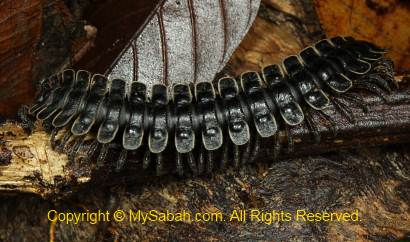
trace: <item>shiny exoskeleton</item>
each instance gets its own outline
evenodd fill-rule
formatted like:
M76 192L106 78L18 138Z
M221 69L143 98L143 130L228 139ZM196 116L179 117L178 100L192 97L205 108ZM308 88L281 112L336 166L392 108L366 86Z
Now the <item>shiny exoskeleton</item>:
M273 137L277 140L278 129L298 125L305 121L319 142L319 138L311 117L311 112L317 112L331 122L331 118L322 111L331 104L343 113L350 121L354 120L345 101L365 107L360 97L351 93L352 89L363 89L381 95L396 85L392 74L392 62L384 58L385 51L366 41L359 41L349 37L336 37L320 41L283 61L282 65L268 65L259 72L245 72L237 79L230 77L222 77L215 86L210 82L199 82L191 86L184 84L175 84L169 92L167 85L157 84L153 86L151 97L147 97L147 85L135 81L128 85L126 81L119 79L109 80L104 76L83 71L66 70L43 81L35 103L29 112L41 121L52 125L52 146L62 151L69 140L75 140L68 152L70 157L74 159L88 136L93 140L85 156L89 159L99 149L97 160L100 164L113 147L121 147L115 166L120 169L126 161L128 152L140 152L144 169L154 165L157 174L161 174L166 166L172 163L172 167L181 175L185 172L196 174L213 171L216 159L222 167L231 161L236 167L243 163L252 162L259 149L260 139ZM163 159L166 152L173 154L175 160Z

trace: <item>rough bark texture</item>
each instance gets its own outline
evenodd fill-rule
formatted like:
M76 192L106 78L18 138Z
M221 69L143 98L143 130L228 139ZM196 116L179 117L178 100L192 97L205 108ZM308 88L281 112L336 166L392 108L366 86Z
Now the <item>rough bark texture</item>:
M33 54L33 48L40 37L41 21L42 9L40 0L20 1L7 0L0 2L0 94L0 114L5 115L11 115L21 104L31 101L31 97L34 93L34 89L31 82L31 73Z
M379 103L374 105L369 115L363 115L359 110L355 110L359 119L378 120L374 113L386 113L388 118L379 118L382 122L370 122L374 128L379 125L379 133L364 129L355 139L324 140L329 146L309 146L310 136L305 136L294 148L307 155L301 158L283 158L271 165L261 162L256 165L247 166L239 172L229 170L207 177L184 179L173 177L157 178L140 184L134 170L130 170L133 179L126 181L122 175L117 175L110 186L87 186L70 194L74 187L88 181L87 172L69 177L70 169L60 169L66 157L48 151L48 136L43 132L35 131L37 143L29 144L39 148L29 151L24 146L33 139L23 140L24 135L21 129L3 126L2 140L18 140L24 144L12 143L19 148L10 148L11 142L1 143L1 176L10 175L10 168L13 173L26 171L32 174L15 184L7 184L10 180L0 180L3 191L10 192L18 188L26 192L49 195L56 191L68 195L62 200L46 200L30 194L16 194L0 197L0 240L5 241L112 241L169 240L192 241L196 240L207 241L257 240L268 241L391 241L409 236L410 230L410 156L408 144L334 151L323 155L313 155L314 147L321 151L354 143L358 145L373 140L362 134L367 132L376 139L374 144L408 141L410 116L409 103L387 106ZM227 70L235 74L247 69L257 69L261 65L279 61L323 35L309 1L294 1L266 0L250 33L233 57ZM244 209L257 208L264 211L277 210L295 211L302 208L313 211L349 211L358 208L362 220L358 222L309 223L283 222L270 225L258 222L161 223L153 222L146 224L123 222L102 223L97 226L84 222L78 224L50 223L47 219L47 213L51 208L63 212L74 211L78 212L93 211L108 208L112 211L116 209L169 210L175 212L186 210L193 212L206 211L229 213L233 209ZM345 121L339 124L349 131L346 135L351 138L353 131ZM292 131L301 136L307 132L303 126ZM55 179L52 174L60 173L62 177ZM321 132L328 131L321 126ZM71 179L69 184L62 182ZM50 166L50 160L56 161Z

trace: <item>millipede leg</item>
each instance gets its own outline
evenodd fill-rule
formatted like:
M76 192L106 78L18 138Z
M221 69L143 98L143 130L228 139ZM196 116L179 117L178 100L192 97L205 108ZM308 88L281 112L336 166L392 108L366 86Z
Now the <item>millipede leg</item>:
M203 150L202 146L199 150L198 161L198 172L199 174L203 174L205 167L205 159L204 155L205 155L203 151Z
M164 154L160 153L156 155L156 163L155 161L156 167L156 175L159 176L163 175L164 172L163 155Z
M140 150L128 150L127 157L127 162L135 164L142 164L142 160L141 155L139 151Z
M105 160L108 153L109 148L109 144L103 144L101 148L100 152L97 159L97 167L101 167L103 164Z
M143 161L143 169L145 170L149 168L151 161L151 152L148 150L146 150L145 154L144 152Z
M384 71L383 76L383 77L389 84L393 89L398 89L399 87L399 85L397 81L394 76L394 71L393 69L390 71Z
M222 169L226 167L228 163L229 159L229 143L226 139L225 141L222 148L222 157L220 167Z
M280 140L279 133L277 133L273 136L274 140L273 155L274 160L276 160L279 154L280 154L281 146Z
M68 129L64 135L64 136L60 143L56 148L57 151L62 152L66 144L67 143L71 136L71 133Z
M355 123L356 121L354 116L353 113L349 107L348 107L343 103L337 99L333 97L332 102L336 109L340 111L345 118L347 118L350 123Z
M240 166L240 157L239 146L235 145L233 145L233 165L235 169L238 169Z
M115 171L117 172L121 171L121 170L123 167L126 161L127 157L127 151L126 149L122 149L120 153L119 157L116 163Z
M53 150L56 148L56 137L60 129L58 128L54 128L51 133L50 135L50 139L51 147Z
M294 143L293 138L292 136L288 125L285 125L285 132L287 139L287 145L286 152L289 153L293 152L294 148Z
M385 101L387 102L388 101L385 96L383 90L381 89L375 84L367 82L359 82L355 87L355 89L358 89L365 90L376 95L381 98Z
M252 137L245 146L245 148L243 152L241 160L241 164L245 164L249 162L250 155L252 148Z
M377 62L378 65L373 68L374 72L375 72L381 76L386 82L395 89L399 88L398 83L394 77L394 71L393 62L390 60L386 59L382 59Z
M196 163L194 154L191 152L189 152L187 156L187 161L188 165L190 168L194 176L197 176L198 174L198 169Z
M26 133L30 134L32 131L34 127L34 121L30 118L29 113L29 107L25 105L23 105L18 109L17 116L20 122L20 124L26 132Z
M214 163L214 151L209 150L208 152L207 150L207 173L211 173L213 171Z
M389 93L393 92L392 91L392 89L390 87L388 82L382 77L378 74L370 74L369 77L369 82L377 84L378 86Z
M253 163L255 160L260 150L260 146L261 140L260 136L256 135L255 140L252 151L251 156L249 162L249 163Z
M45 131L49 133L50 132L51 132L54 127L52 124L50 119L45 119L47 120L43 120L43 124L42 125Z
M183 176L184 173L183 166L182 154L178 152L176 154L175 164L176 162L176 171L179 176Z
M80 136L75 142L68 153L68 156L71 161L74 162L76 156L83 144L85 136Z
M90 162L91 158L94 154L98 148L99 147L99 143L95 138L91 144L88 151L87 151L85 159L85 162Z
M332 118L333 117L331 117L322 110L318 110L318 114L322 117L327 121L329 122L331 131L332 131L333 136L336 136L338 132L337 128L337 124L335 122Z
M347 93L340 97L341 98L350 102L354 104L358 107L362 109L364 113L365 112L368 112L369 110L367 103L360 97L351 93Z
M312 132L313 136L315 145L316 144L320 143L321 137L318 131L317 127L314 122L314 120L312 116L310 111L307 111L306 114L305 119L306 125L307 123L308 129Z

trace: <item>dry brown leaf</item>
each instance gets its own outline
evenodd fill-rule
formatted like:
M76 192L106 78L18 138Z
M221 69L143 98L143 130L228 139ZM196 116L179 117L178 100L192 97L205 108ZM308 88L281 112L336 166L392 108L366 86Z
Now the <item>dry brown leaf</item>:
M233 57L229 63L229 67L233 75L238 75L248 70L260 70L263 66L276 63L281 63L285 57L298 52L303 46L301 42L297 39L289 29L274 25L263 18L257 17L252 27L249 31L249 35L246 36L235 52ZM265 34L267 33L275 33L273 34Z
M389 49L389 55L394 60L397 72L410 72L410 2L401 0L381 0L377 1L373 0L360 1L354 0L314 0L315 7L323 28L328 36L342 35L343 36L350 35L356 38L369 40Z

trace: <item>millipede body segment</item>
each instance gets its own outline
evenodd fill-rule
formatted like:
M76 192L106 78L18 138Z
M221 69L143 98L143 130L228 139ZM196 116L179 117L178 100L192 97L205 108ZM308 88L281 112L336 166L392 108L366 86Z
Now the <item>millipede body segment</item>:
M331 118L322 111L332 103L352 121L347 102L358 104L363 104L361 98L349 92L355 89L362 89L381 95L395 86L392 70L392 62L384 57L385 51L366 41L359 41L349 37L336 37L322 40L303 50L297 55L286 58L281 65L268 65L259 72L252 71L243 73L239 78L223 77L215 85L210 82L200 82L192 85L176 84L170 87L160 84L153 85L151 97L147 97L147 88L144 83L136 82L129 83L120 79L108 80L105 76L84 71L66 70L43 81L34 105L29 109L32 115L52 127L51 136L53 147L63 150L67 142L71 140L73 144L68 152L71 158L75 159L86 139L91 139L92 143L88 148L86 158L91 159L94 153L98 153L97 162L103 162L107 153L114 148L120 151L116 166L119 170L126 161L128 152L139 152L144 168L154 166L157 174L161 174L165 166L169 167L169 162L180 175L188 171L194 174L213 171L216 159L221 167L231 161L236 167L243 163L251 162L259 150L260 138L276 137L278 129L298 125L305 122L315 134L310 113L317 112L331 122ZM176 161L164 160L164 153L172 153Z

